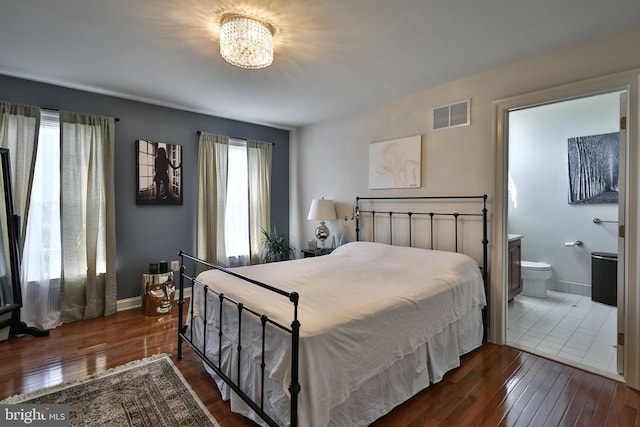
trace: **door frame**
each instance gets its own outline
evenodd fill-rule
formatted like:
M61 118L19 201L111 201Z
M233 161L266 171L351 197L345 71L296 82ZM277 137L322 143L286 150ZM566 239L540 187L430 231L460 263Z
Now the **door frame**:
M625 263L617 265L617 307L625 307L626 270L625 266L626 260L626 253L625 238L622 230L625 230L626 226L625 205L626 205L626 178L619 187L619 192L625 195L618 203L618 257L624 259ZM619 132L619 154L619 176L627 176L627 150L629 146L629 140L627 132L627 118L629 115L629 93L625 92L621 94L619 102L620 121ZM617 346L616 365L618 373L624 376L625 367L624 344L624 331L626 330L624 310L617 310Z
M625 225L626 235L624 241L623 274L620 278L624 290L622 294L623 304L618 310L622 309L622 331L625 335L624 360L635 360L640 357L640 264L637 260L640 253L640 241L638 237L638 215L639 209L637 196L630 198L630 194L637 195L640 184L638 173L640 158L638 154L638 104L640 69L614 74L498 100L493 103L493 139L495 146L495 225L493 231L493 248L492 259L496 260L492 273L489 318L489 340L502 345L506 344L507 300L507 224L508 205L507 201L508 143L508 112L515 109L541 105L615 91L627 91L627 124L625 157L626 185L622 195L623 203L619 205L619 216ZM625 370L624 378L627 385L640 390L640 367L630 363Z

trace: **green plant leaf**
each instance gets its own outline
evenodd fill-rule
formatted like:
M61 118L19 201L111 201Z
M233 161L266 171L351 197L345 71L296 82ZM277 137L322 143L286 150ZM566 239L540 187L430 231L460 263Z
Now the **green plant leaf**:
M295 248L290 245L288 237L283 234L279 235L276 230L275 225L271 231L261 230L263 237L261 244L261 260L263 263L267 263L288 260L292 259L295 253Z

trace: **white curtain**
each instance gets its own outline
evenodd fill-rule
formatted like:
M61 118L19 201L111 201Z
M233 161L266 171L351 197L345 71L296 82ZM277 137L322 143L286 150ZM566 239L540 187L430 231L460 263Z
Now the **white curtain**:
M228 150L229 138L205 132L201 132L199 140L198 165L197 233L197 243L196 256L209 262L221 265L227 265L225 249L225 218L227 183Z
M10 169L11 173L10 177L12 185L11 192L13 197L14 213L20 217L20 241L24 240L29 201L29 197L35 160L40 118L40 107L3 102L0 102L0 147L9 149ZM0 254L4 259L0 264L3 268L0 272L0 287L4 288L12 286L10 253L7 239L3 238ZM6 212L3 208L0 212L0 236L8 236ZM12 294L10 302L22 302L26 301L22 282L21 289L22 299ZM0 193L0 197L4 200L4 187ZM21 320L24 320L24 307L21 311ZM0 289L4 293L8 293L8 289Z
M40 121L40 108L35 106L23 105L4 102L0 102L0 147L10 149L11 179L13 187L13 197L15 214L20 216L21 220L20 236L22 241L24 240L28 208L30 190L33 174Z
M249 209L248 196L249 192L248 175L248 161L246 141L237 139L229 139L229 146L227 168L227 191L224 226L225 242L225 252L227 259L227 266L234 267L250 265L249 230Z
M115 241L114 139L115 121L111 118L60 112L61 134L61 182L62 284L61 307L63 322L92 318L102 315L109 315L116 312Z
M30 196L29 216L26 227L21 269L23 305L20 318L29 325L48 330L62 324L60 308L61 276L60 215L60 129L58 112L43 110L42 113L36 159Z
M271 183L272 161L272 143L248 140L247 145L248 167L249 199L249 222L250 244L250 253L251 263L255 264L260 262L260 249L263 237L262 230L269 231L271 222L270 216L271 210Z
M201 132L199 143L198 166L198 197L197 256L207 261L225 266L245 265L249 261L254 264L260 262L260 247L262 240L262 231L270 228L271 179L272 143L256 141L246 141L247 174L248 222L244 227L249 230L249 254L239 253L228 253L225 243L226 240L239 238L229 228L230 221L239 218L226 218L226 215L234 215L227 211L228 199L231 195L228 184L230 171L229 158L230 142L228 137Z

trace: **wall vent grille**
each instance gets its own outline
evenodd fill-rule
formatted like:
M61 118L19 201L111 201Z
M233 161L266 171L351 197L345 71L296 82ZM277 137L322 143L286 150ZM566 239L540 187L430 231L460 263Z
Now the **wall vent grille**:
M459 102L437 107L433 109L433 130L437 130L455 127L470 125L470 98Z

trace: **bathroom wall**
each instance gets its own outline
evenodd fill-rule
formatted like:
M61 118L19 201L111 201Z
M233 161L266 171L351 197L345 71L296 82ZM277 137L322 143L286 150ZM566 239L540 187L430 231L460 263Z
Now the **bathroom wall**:
M509 116L509 171L510 179L508 232L525 235L522 241L522 259L546 262L552 265L554 276L550 285L553 289L590 296L591 272L591 252L606 252L617 253L617 223L593 224L593 218L616 221L618 214L618 204L568 204L568 164L567 139L573 137L610 133L619 131L619 92L513 111ZM584 242L584 246L566 247L565 243L577 240Z

